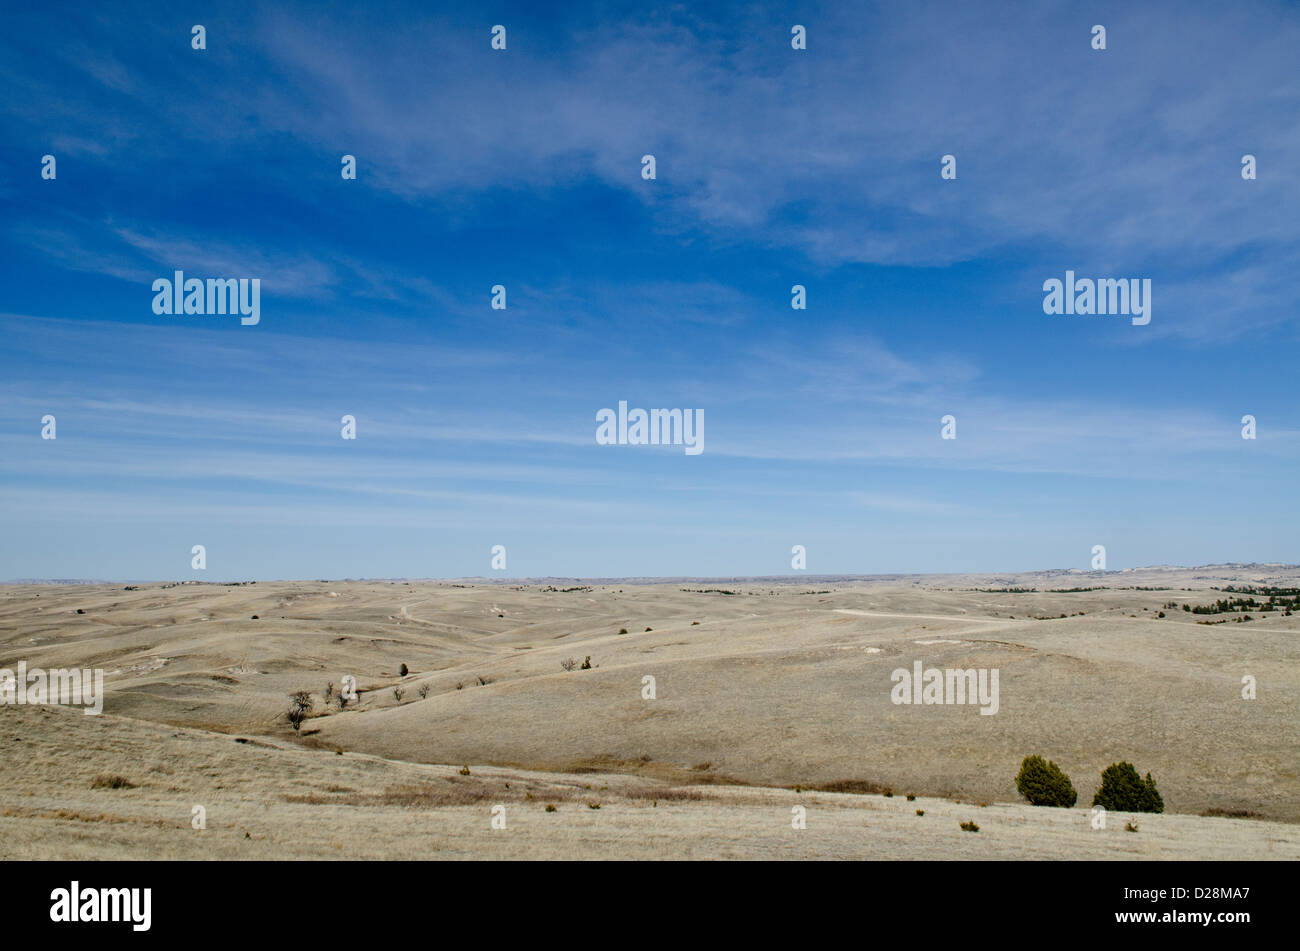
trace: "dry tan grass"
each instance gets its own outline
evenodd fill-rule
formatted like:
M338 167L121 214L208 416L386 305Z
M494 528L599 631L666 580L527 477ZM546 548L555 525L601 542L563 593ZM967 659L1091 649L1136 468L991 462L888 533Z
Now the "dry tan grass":
M1154 618L1163 601L1213 601L1210 584L1253 580L1223 572L1135 574L1124 582L1168 589L1016 594L965 590L974 587L1085 587L1078 577L932 579L926 584L730 585L730 596L679 591L685 585L595 586L573 589L381 582L116 587L0 587L0 665L104 667L108 694L101 718L62 708L0 707L0 856L387 857L432 851L443 857L853 857L926 854L937 857L1259 857L1295 853L1300 806L1294 750L1300 618L1260 617L1250 624L1203 626L1176 614ZM930 666L993 666L1002 670L1000 713L981 718L973 708L913 708L889 703L890 671L916 659ZM1141 817L1139 833L1093 834L1085 810L1102 768L1121 758L1155 774L1170 815ZM1070 774L1080 794L1079 810L1045 810L1019 806L1013 780L1021 758L1032 751L1048 755ZM284 715L289 694L305 688L316 696L303 738L294 736ZM320 705L324 687L355 675L361 699L343 711ZM493 833L487 817L491 805L505 806L510 831ZM1241 701L1239 679L1247 672L1259 679L1259 700ZM809 807L809 829L790 830L791 805ZM196 803L208 809L208 830L192 831L189 812ZM564 671L560 659L591 655L593 669ZM642 676L656 677L658 699L642 700ZM978 808L979 836L960 832ZM400 703L391 688L409 685Z

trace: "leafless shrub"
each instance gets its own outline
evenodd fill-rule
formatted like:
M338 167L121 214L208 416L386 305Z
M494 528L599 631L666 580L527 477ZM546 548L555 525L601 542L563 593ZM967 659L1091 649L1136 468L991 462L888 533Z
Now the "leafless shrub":
M404 695L403 689L400 686L394 687L393 692L396 700L400 703Z
M817 791L839 793L892 795L892 790L887 786L873 781L850 779L844 779L807 787Z
M115 774L98 774L92 779L91 788L126 789L135 788L135 784L131 782L123 776Z
M705 798L704 794L697 789L685 788L673 788L647 787L640 789L636 788L619 791L619 795L631 799L641 800L690 801L699 801Z
M1218 807L1210 807L1200 813L1202 817L1246 818L1262 818L1261 814L1248 810L1230 810Z
M577 662L573 657L569 657L562 661L561 662L561 666L566 672L570 672L577 667Z
M290 696L291 706L286 716L296 733L299 731L302 723L306 718L312 707L313 703L310 692L304 691L298 691Z
M526 802L526 793L518 787L506 790L494 782L476 777L447 776L440 782L392 785L379 792L358 790L345 792L341 787L336 787L337 791L313 790L307 793L285 795L284 801L311 805L380 806L400 806L410 808L432 808L481 804L485 802ZM586 801L580 789L558 787L545 790L544 799L554 802Z

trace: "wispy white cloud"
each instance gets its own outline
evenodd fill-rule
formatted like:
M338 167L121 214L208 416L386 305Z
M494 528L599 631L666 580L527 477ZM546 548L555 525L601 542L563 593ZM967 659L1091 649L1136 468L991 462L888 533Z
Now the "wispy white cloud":
M629 20L586 20L568 36L541 44L521 28L507 56L492 55L480 26L450 12L414 10L401 31L376 31L359 12L283 7L261 10L239 25L239 50L216 43L206 62L277 76L283 82L209 85L190 69L165 88L150 90L148 128L173 143L177 155L247 149L260 138L287 137L322 155L357 152L364 171L357 184L417 203L435 200L450 209L489 189L547 189L593 178L646 202L666 231L797 252L824 268L855 262L936 266L996 256L1011 248L1110 273L1162 273L1161 298L1178 318L1161 321L1151 335L1233 335L1291 320L1285 287L1300 254L1300 220L1288 210L1286 170L1300 161L1300 127L1276 119L1300 110L1300 78L1291 66L1300 41L1300 16L1285 3L1230 9L1165 3L1106 11L1109 49L1093 52L1088 31L1068 5L1016 3L996 16L970 5L816 6L809 10L810 46L804 54L790 51L785 13L758 7L706 15L681 10ZM453 308L456 299L420 279L306 251L277 252L132 224L117 234L151 261L264 273L285 293L315 296L348 278L379 299L419 295ZM122 54L74 37L60 50L69 71L122 100L115 112L54 102L67 136L112 165L139 161L121 139L140 135L145 82ZM66 253L52 240L40 244L70 266L126 275L136 271L99 255ZM1259 156L1260 180L1242 183L1237 160L1247 151ZM658 155L659 180L641 181L639 159L645 151ZM939 156L957 154L959 181L939 181ZM719 289L715 317L722 320L731 291ZM29 122L33 109L10 103Z

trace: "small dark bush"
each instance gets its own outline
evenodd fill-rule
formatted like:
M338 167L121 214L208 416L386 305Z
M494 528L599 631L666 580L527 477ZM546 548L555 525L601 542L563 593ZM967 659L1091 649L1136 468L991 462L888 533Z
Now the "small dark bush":
M1108 766L1101 774L1101 785L1094 797L1092 806L1100 805L1109 811L1162 813L1164 808L1163 801L1149 772L1144 779L1140 777L1136 768L1126 761Z
M409 670L406 664L402 663L399 668L399 676L403 677L408 676Z
M92 788L125 789L135 788L135 784L122 776L114 774L99 774L94 777L91 784Z
M1077 793L1068 777L1054 762L1045 760L1037 754L1025 758L1016 779L1017 790L1034 806L1069 807L1075 806L1077 799Z
M980 827L974 821L960 822L960 828L965 831L972 832L978 832Z

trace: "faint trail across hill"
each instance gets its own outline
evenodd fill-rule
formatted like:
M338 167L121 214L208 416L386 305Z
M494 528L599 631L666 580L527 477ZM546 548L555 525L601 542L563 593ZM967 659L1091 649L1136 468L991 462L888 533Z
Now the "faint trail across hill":
M938 616L918 614L902 614L864 611L851 609L832 609L834 613L839 613L859 616L947 621L953 621L971 623L994 624L1019 623L1018 619L990 619L967 616Z
M401 604L400 611L402 619L422 626L445 637L469 651L482 655L495 655L507 653L500 648L490 645L482 644L469 635L476 635L480 637L491 637L500 632L487 631L469 627L460 621L453 623L432 621L409 614L407 604Z

